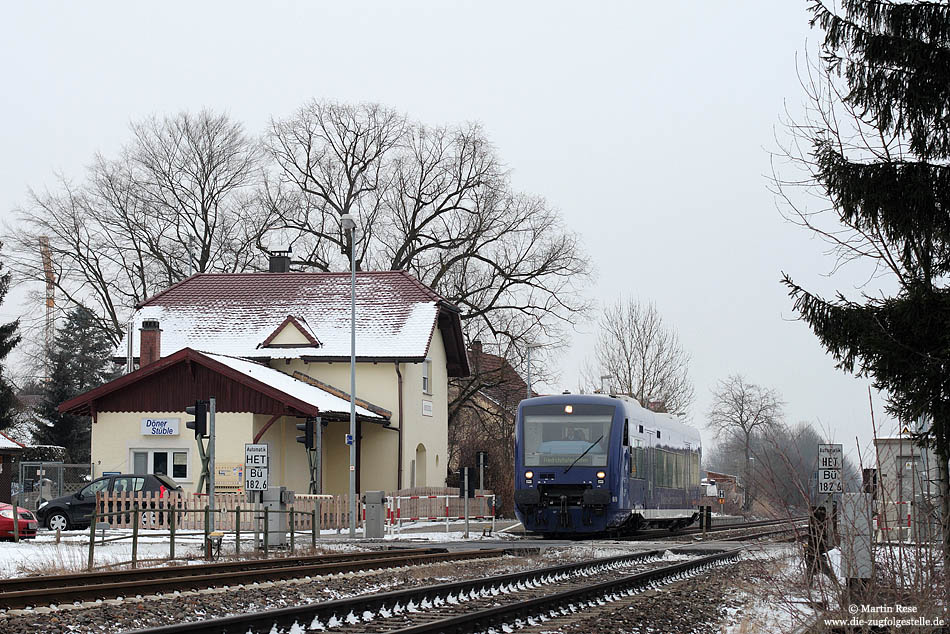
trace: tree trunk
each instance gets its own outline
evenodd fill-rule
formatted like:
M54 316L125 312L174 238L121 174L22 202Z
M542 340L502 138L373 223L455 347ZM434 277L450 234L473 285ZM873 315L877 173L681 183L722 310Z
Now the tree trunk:
M751 460L751 451L750 447L751 443L751 439L750 434L746 434L745 441L745 481L746 491L744 509L746 511L750 511L752 504L752 481L750 464Z
M944 592L950 595L950 582L948 582L947 575L950 570L950 468L947 456L936 451L938 462L938 472L940 496L942 546L944 565Z

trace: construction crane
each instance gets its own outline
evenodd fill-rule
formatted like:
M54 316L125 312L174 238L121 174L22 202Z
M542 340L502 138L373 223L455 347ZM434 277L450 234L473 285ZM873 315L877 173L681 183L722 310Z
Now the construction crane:
M41 257L43 265L46 289L45 300L46 309L44 333L45 337L44 358L44 383L48 383L51 377L51 355L54 343L55 329L54 311L55 303L55 276L48 235L39 237Z

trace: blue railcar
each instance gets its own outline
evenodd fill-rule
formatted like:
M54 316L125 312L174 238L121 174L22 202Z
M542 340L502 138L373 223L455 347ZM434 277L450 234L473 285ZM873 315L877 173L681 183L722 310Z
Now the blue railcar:
M677 528L690 524L698 518L697 504L701 496L700 481L701 439L698 431L671 415L656 413L641 407L636 400L623 396L565 394L527 399L520 402L516 422L515 461L515 511L526 530L547 535L568 535L605 533L622 534L649 527Z

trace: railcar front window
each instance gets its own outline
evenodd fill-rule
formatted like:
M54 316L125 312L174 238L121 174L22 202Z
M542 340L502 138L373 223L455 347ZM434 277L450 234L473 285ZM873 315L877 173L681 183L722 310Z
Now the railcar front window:
M523 408L523 438L524 464L529 467L568 466L578 459L576 466L602 467L607 465L607 461L611 424L616 408L612 406L575 404L567 413L565 405L550 405L527 407Z

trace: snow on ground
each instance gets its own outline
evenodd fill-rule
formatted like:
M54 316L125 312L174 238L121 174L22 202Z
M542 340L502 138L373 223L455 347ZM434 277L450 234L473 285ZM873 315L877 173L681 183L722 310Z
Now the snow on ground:
M727 608L722 634L743 634L749 632L790 632L814 618L814 610L810 605L812 598L805 595L800 550L796 545L765 545L761 549L744 551L739 559L757 561L762 564L760 573L756 575L752 587L733 590L733 596L737 597L742 605L737 608Z
M49 574L85 570L88 563L89 544L87 531L67 531L62 533L60 541L56 544L56 535L52 532L40 532L35 539L22 540L18 544L11 541L0 542L0 576L6 578L28 574ZM104 534L106 542L101 544L103 532L97 532L94 554L94 566L102 566L131 561L131 531L107 530ZM166 559L169 554L168 536L149 535L157 531L142 531L139 536L136 557L141 560L154 559ZM195 558L201 555L202 535L183 535L176 537L176 557ZM122 536L130 538L120 541L107 541Z
M42 531L33 539L22 540L18 543L7 541L0 542L0 579L33 574L50 574L85 571L87 567L89 549L88 530L62 532L58 544L54 532ZM94 552L94 566L99 567L130 562L132 549L131 530L113 530L97 531ZM169 538L166 531L139 530L137 557L145 565L156 565L145 560L167 560L169 553ZM176 534L176 564L203 562L203 533L186 532ZM338 534L334 531L322 531L318 546L323 550L338 550L351 551L359 548L357 544L327 540ZM234 554L234 534L226 534L223 539L221 554ZM252 533L242 537L242 553L250 554L253 550ZM297 549L307 548L310 544L310 532L296 537Z

